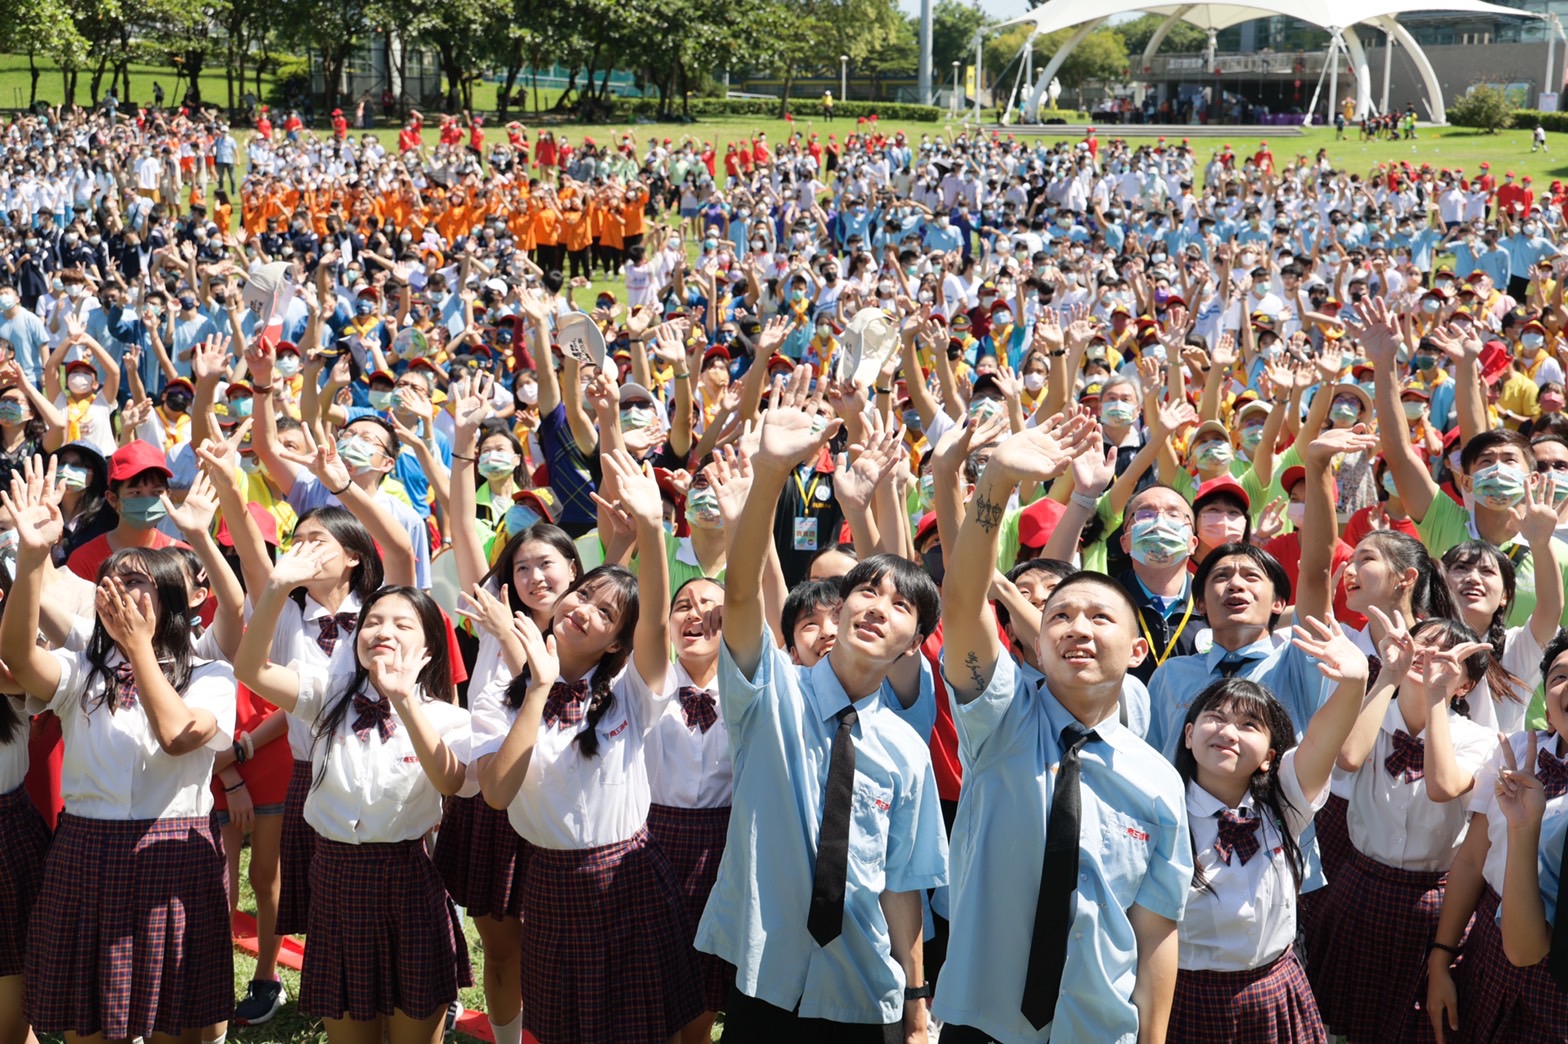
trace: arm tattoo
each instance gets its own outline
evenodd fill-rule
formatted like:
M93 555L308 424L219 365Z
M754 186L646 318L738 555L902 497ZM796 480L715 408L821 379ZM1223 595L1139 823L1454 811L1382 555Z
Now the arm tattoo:
M988 683L981 670L979 658L975 652L971 651L965 657L965 665L969 670L976 693L982 693L988 688Z
M976 521L980 528L988 534L995 533L1001 524L1003 519L1005 508L1004 504L991 500L982 494L977 497L974 503Z

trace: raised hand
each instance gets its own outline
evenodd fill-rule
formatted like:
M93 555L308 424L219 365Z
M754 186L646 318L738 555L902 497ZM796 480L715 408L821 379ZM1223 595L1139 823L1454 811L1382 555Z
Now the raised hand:
M1115 465L1118 455L1114 446L1101 452L1102 446L1088 443L1073 459L1071 466L1075 491L1091 498L1099 498L1115 480Z
M9 490L0 492L0 504L11 514L18 536L18 555L42 559L48 556L63 536L63 516L59 507L59 498L54 491L54 463L45 472L41 457L36 456L25 462L23 472L13 471Z
M183 500L178 506L171 500L167 492L159 495L168 516L183 534L191 535L208 532L219 506L211 479L204 473L198 473Z
M1400 610L1394 609L1392 619L1376 606L1370 606L1366 614L1378 623L1384 631L1384 638L1377 642L1378 655L1383 664L1377 681L1380 686L1386 682L1397 685L1407 676L1415 660L1416 652L1405 618ZM1330 590L1338 588L1336 583Z
M1029 480L1042 481L1053 479L1066 471L1076 456L1088 447L1100 448L1102 444L1099 426L1086 409L1081 407L1064 414L1057 414L1039 426L1016 433L1002 442L993 453L986 470L995 469L1015 483Z
M584 395L590 405L599 416L606 417L615 415L620 402L619 386L614 376L609 372L600 372L589 381L584 391Z
M1062 349L1065 342L1064 333L1056 310L1053 308L1045 310L1036 324L1032 344L1035 349L1049 354L1053 351Z
M686 352L681 330L677 323L661 323L654 331L653 340L644 342L649 345L654 357L670 366L679 367L686 357Z
M1154 428L1162 437L1174 437L1187 427L1194 426L1199 422L1196 409L1185 401L1163 403L1156 411Z
M750 463L750 452L743 446L722 446L714 452L712 460L705 470L708 476L710 488L716 496L721 517L727 529L731 529L738 521L747 496L752 486L753 474Z
M1364 425L1357 425L1353 427L1340 429L1334 428L1326 429L1308 445L1305 456L1308 462L1326 467L1334 456L1342 453L1346 454L1376 450L1379 444L1378 436L1367 432Z
M1398 350L1403 340L1403 333L1400 328L1398 315L1390 309L1383 298L1377 297L1364 301L1358 309L1362 317L1361 323L1346 319L1345 325L1361 342L1369 360L1377 367L1392 367L1397 362Z
M850 446L851 454L858 454L849 469L835 476L835 496L844 506L865 510L869 505L878 487L890 473L899 459L905 456L902 427L898 424L885 428L880 413L872 413L864 442Z
M457 437L456 446L472 448L481 424L492 413L493 376L481 373L471 383L465 394L457 400L454 411L455 431Z
M473 620L486 631L495 637L504 639L514 631L514 623L509 603L507 585L502 585L499 599L481 583L475 583L469 591L460 591L458 609L461 614Z
M663 506L657 482L652 475L651 465L641 465L624 450L617 450L601 459L607 476L614 475L619 495L619 506L637 521L657 527L663 524Z
M1328 679L1337 683L1360 681L1365 683L1369 676L1369 662L1367 657L1347 636L1338 622L1331 616L1325 619L1307 616L1303 624L1294 625L1292 643L1299 649L1318 661L1319 671Z
M522 645L529 667L531 680L534 684L551 685L559 676L560 670L555 637L543 635L537 625L527 613L517 612L514 617L514 631Z
M284 590L291 590L320 575L331 553L324 545L313 542L296 542L274 562L269 582L275 587Z
M1500 751L1503 766L1495 786L1496 799L1499 807L1510 827L1521 828L1539 824L1543 818L1547 800L1544 789L1534 771L1538 755L1536 732L1532 729L1526 731L1526 747L1523 767L1517 762L1508 738L1499 733Z
M130 592L118 577L110 576L101 581L97 588L95 606L99 620L110 637L123 649L150 646L157 626L157 615L148 592Z
M1417 655L1421 662L1424 683L1427 687L1429 698L1434 705L1445 703L1455 695L1459 687L1467 679L1464 661L1479 653L1490 655L1494 652L1490 644L1478 642L1460 643L1448 650L1427 649Z
M384 646L379 646L372 650L366 669L372 682L380 693L395 704L408 703L417 697L419 675L430 662L429 651L422 650L416 655L409 655L398 642L391 642Z
M193 346L191 357L192 374L197 383L206 382L215 384L229 369L229 337L221 336L206 339Z
M777 379L772 390L769 409L763 414L760 444L754 458L754 466L786 471L815 456L841 425L841 420L824 416L820 393L815 395L810 391L811 367L799 366L790 376Z
M1526 485L1524 499L1508 510L1519 531L1531 546L1543 546L1550 541L1558 524L1558 514L1546 485L1539 476L1532 476Z
M757 362L765 365L766 361L786 339L793 325L792 321L781 316L775 316L765 324L757 339L755 357Z

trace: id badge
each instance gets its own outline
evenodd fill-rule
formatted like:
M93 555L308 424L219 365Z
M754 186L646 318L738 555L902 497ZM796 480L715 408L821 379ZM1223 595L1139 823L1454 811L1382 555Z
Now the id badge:
M794 551L818 551L818 520L814 518L806 518L798 517L794 519L793 546Z

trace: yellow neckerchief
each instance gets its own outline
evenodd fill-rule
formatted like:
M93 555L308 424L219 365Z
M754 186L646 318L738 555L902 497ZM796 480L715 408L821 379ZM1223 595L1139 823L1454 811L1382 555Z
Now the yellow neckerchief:
M70 398L67 403L67 423L66 442L75 441L81 438L81 426L97 397L97 391L83 398Z
M1154 656L1157 667L1163 664L1175 647L1189 620L1193 610L1194 600L1189 591L1186 606L1180 621L1163 652L1157 652L1157 646L1151 631L1141 611L1138 615L1140 626L1148 644L1150 654Z
M181 443L189 441L191 420L189 414L176 414L160 405L156 407L156 411L164 427L164 447L165 453Z
M362 338L376 328L382 321L380 317L373 313L363 318L365 323L361 326L361 317L357 316L350 318L346 328Z
M302 372L289 377L279 377L275 379L275 384L281 384L284 392L283 398L286 413L297 421L301 418L300 407L300 401L302 396L304 376Z
M1520 361L1524 366L1524 374L1533 380L1537 372L1550 356L1544 345L1537 355L1535 363L1531 364L1524 364L1522 357Z

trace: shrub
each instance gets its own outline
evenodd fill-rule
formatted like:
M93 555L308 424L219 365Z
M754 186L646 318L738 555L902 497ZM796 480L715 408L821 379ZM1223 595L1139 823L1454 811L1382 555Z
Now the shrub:
M1509 126L1514 114L1514 106L1510 103L1502 89L1491 85L1477 84L1448 108L1449 121L1457 125L1482 129L1492 134L1499 128Z
M1538 121L1546 131L1553 133L1568 133L1568 112L1519 109L1513 112L1511 125L1518 129L1531 130Z
M837 101L834 106L834 120L852 120L877 115L879 123L939 122L947 118L947 110L939 107L890 102ZM675 116L687 111L693 117L754 116L771 119L779 116L779 101L775 98L722 98L692 97L684 110L679 98L670 98L669 109ZM618 99L615 106L617 113L652 118L661 116L657 96L634 99ZM819 99L790 98L786 108L796 121L822 121L826 115Z

